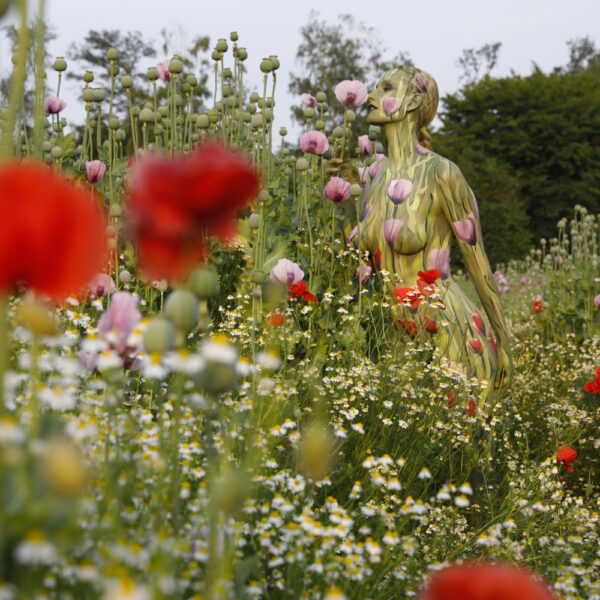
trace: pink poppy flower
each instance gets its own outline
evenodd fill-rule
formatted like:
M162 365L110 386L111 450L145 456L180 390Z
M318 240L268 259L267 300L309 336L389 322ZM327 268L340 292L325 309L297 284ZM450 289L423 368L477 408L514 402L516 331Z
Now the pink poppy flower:
M594 300L594 304L597 309L599 309L600 307L600 294L599 294L595 296Z
M372 180L373 179L374 179L379 171L379 170L381 166L381 161L385 158L385 154L379 154L379 153L375 155L376 161L372 163L369 167L369 174Z
M141 320L142 316L137 307L138 299L135 295L125 291L121 291L114 294L111 300L109 309L101 315L98 325L98 331L101 335L109 340L116 351L121 354L126 351L128 338L136 325Z
M284 258L279 260L275 267L270 271L270 278L273 283L290 286L291 285L295 285L303 279L304 273L299 265L287 259Z
M361 155L369 155L372 153L373 147L372 143L369 139L368 135L363 135L358 137L358 145Z
M384 221L383 228L383 236L386 242L391 245L393 244L399 232L403 225L403 219L388 219Z
M363 263L356 271L356 277L363 285L367 283L370 278L372 274L372 267Z
M338 204L341 204L347 201L350 195L350 183L339 177L331 177L329 181L324 188L324 194L326 198Z
M320 155L327 151L329 144L326 136L318 131L314 130L303 134L300 139L300 146L303 152Z
M335 95L340 102L348 106L359 106L365 103L368 98L368 93L364 84L357 80L345 80L336 85L335 91Z
M449 261L450 257L450 247L443 247L445 248L433 249L428 256L427 269L437 269L441 272L443 280L450 276L450 265Z
M393 113L397 112L401 105L401 99L396 97L388 96L384 96L382 99L382 107L384 112L389 118Z
M87 181L91 184L97 183L101 181L105 173L106 169L106 165L102 161L98 160L91 161L86 161L85 167L86 169L86 177Z
M428 90L430 83L429 79L421 73L417 73L415 77L414 84L415 88L421 93L425 93Z
M171 75L169 71L169 61L170 60L166 59L157 65L156 69L158 77L163 81L167 82L171 80Z
M395 204L400 204L406 200L412 191L412 183L406 179L395 179L388 184L386 191L391 201Z
M302 93L300 97L303 103L308 106L310 107L314 107L318 106L318 102L315 97L310 94L306 93Z
M65 101L55 96L50 96L45 98L44 103L44 112L48 114L55 114L59 113L65 109L67 105Z
M460 241L475 245L478 240L478 232L475 213L471 212L465 220L458 221L452 224L455 234Z
M114 281L107 273L99 273L86 285L89 293L98 297L103 297L113 293L116 288Z

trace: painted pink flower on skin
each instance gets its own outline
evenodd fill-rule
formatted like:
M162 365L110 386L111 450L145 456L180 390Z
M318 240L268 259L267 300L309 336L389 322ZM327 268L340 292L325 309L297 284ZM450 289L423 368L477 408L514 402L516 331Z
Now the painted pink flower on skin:
M331 177L329 181L324 188L324 194L326 198L338 204L341 204L347 201L350 195L350 190L351 184L340 177Z
M382 99L382 108L384 112L388 117L393 115L393 113L397 112L401 105L401 99L396 97L388 96L384 96Z
M356 277L363 285L367 283L370 278L372 274L372 267L363 263L356 271Z
M386 189L387 195L394 204L400 204L406 200L412 191L412 183L406 179L395 179L389 183Z
M303 152L320 155L327 151L329 144L326 136L318 131L314 130L303 134L300 139L300 146Z
M430 150L426 148L420 144L416 144L415 147L415 152L420 155L423 156L430 154Z
M428 256L427 269L438 269L442 275L442 279L448 278L450 274L450 247L443 247L445 248L433 249Z
M360 180L363 183L367 183L369 179L370 173L370 172L368 167L358 167L358 171Z
M485 335L486 331L486 329L484 321L479 312L476 310L472 317L473 324L477 332L483 335Z
M299 265L287 259L284 258L279 260L275 267L270 271L270 278L273 283L289 286L290 285L294 285L300 282L304 278L304 273Z
M47 114L55 114L59 113L65 109L67 105L65 101L55 96L50 96L45 98L44 103L44 112Z
M102 161L98 160L91 161L86 161L85 167L86 169L86 177L87 181L91 184L97 183L101 181L105 173L106 169L106 165Z
M473 245L477 244L478 238L478 231L475 214L472 211L465 220L458 221L452 224L456 237L461 241Z
M343 104L349 106L359 106L365 103L368 98L368 93L364 84L357 80L344 80L337 85L335 89L335 94L338 100Z
M302 93L300 97L303 103L308 106L311 107L316 107L318 106L318 102L315 97L310 94L306 93Z
M99 273L86 285L89 293L98 297L103 297L113 293L116 288L114 281L107 273Z
M358 137L358 147L362 155L369 155L372 153L373 147L372 143L369 139L368 135L363 135Z
M142 316L137 307L138 299L135 295L125 291L114 293L112 297L109 309L101 315L98 325L98 332L104 337L108 339L116 351L121 354L126 350L128 338L136 325L141 320Z
M171 75L169 71L169 61L170 60L166 59L157 65L156 69L158 77L163 81L167 82L171 80Z
M417 73L415 77L414 84L415 88L421 93L425 93L428 90L430 83L429 79L421 73Z
M383 236L385 241L392 246L399 232L403 225L403 219L387 219L383 225Z

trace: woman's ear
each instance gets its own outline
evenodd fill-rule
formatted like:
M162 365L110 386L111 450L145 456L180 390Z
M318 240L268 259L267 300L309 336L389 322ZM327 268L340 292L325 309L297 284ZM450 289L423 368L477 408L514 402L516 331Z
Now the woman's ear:
M406 108L406 112L410 112L416 110L422 103L422 95L420 94L414 94L410 99L408 103Z

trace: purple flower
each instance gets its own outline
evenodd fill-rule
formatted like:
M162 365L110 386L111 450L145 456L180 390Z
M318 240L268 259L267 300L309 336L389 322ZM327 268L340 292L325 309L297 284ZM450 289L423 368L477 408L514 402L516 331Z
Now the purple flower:
M429 80L426 76L421 73L417 73L414 80L414 85L418 92L423 93L427 92L430 84Z
M597 309L600 308L600 294L598 294L594 299L594 304Z
M314 130L303 134L300 139L300 146L303 152L320 155L327 151L329 144L326 136L318 131Z
M383 225L383 236L385 241L392 246L399 232L403 225L403 219L387 219Z
M364 206L364 210L360 220L361 222L366 220L366 219L369 215L373 207L371 204L368 204Z
M44 112L48 114L55 114L59 113L65 109L67 105L65 101L55 96L50 96L45 98L44 103Z
M344 80L337 85L335 89L335 94L337 98L342 104L355 106L359 106L365 103L368 98L368 93L364 84L357 80Z
M105 174L106 168L105 164L99 160L95 160L91 161L86 161L86 179L90 184L94 184L100 182Z
M382 99L382 107L385 114L389 117L399 109L401 105L401 99L396 97L388 96L384 96Z
M302 93L300 97L303 103L310 107L314 107L318 106L318 102L315 97L310 94L306 93Z
M372 180L373 179L374 179L379 171L379 170L381 166L381 161L385 158L385 154L377 154L375 155L376 161L372 163L369 167L369 174Z
M478 231L475 214L472 211L465 220L457 221L452 224L455 234L460 241L475 245L478 240Z
M279 260L275 267L270 271L270 278L273 283L285 285L294 285L300 282L304 277L304 273L299 265L287 259L284 258Z
M395 179L388 184L386 191L391 201L395 204L400 204L406 200L412 191L412 182L406 179Z
M448 246L442 248L434 249L429 253L427 265L427 269L436 269L440 271L443 279L448 278L450 273L450 247Z
M558 255L554 257L554 259L555 263L559 266L562 266L563 262L563 257L560 255Z
M326 198L338 204L341 204L347 201L350 195L350 183L339 177L331 177L329 181L324 188L324 194Z
M138 298L129 292L121 291L113 295L109 309L101 315L98 325L98 329L99 333L108 338L115 350L121 354L126 350L128 337L142 317L140 312L137 307Z
M158 77L163 81L167 82L171 80L171 75L169 71L169 61L170 60L166 59L157 65L156 69Z
M373 147L372 143L369 139L368 135L363 135L358 137L358 145L361 155L369 155L372 153Z
M358 167L358 171L361 183L367 183L370 172L368 167Z
M103 297L113 293L116 288L113 280L107 273L99 273L86 285L89 293L98 297Z
M415 146L415 150L417 154L424 156L428 155L431 151L420 144L416 144Z
M356 276L357 280L361 282L363 285L367 283L370 278L372 274L372 267L366 264L362 263L356 270Z

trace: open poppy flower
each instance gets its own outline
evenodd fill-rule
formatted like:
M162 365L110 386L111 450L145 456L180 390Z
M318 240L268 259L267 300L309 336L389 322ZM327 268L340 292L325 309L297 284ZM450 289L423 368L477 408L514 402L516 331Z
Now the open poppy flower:
M533 314L540 314L542 309L543 303L543 301L539 300L533 302Z
M437 321L426 317L424 321L425 328L428 332L433 334L437 332L439 327L439 325Z
M557 457L557 462L563 465L568 472L573 472L574 468L571 463L576 459L578 455L576 451L572 448L568 446L562 446L558 448Z
M594 381L586 383L584 387L585 391L592 393L600 393L600 368L596 368L595 373L596 371L596 378Z
M428 284L433 284L442 274L440 270L435 268L424 271L419 271L418 274L419 278Z
M423 299L423 295L421 294L419 290L409 287L402 287L394 290L394 293L398 302L408 306L412 309L417 309L419 305Z
M317 301L317 297L315 296L307 290L306 281L300 281L299 283L289 286L288 289L290 293L290 299L301 297L305 300L311 302Z

